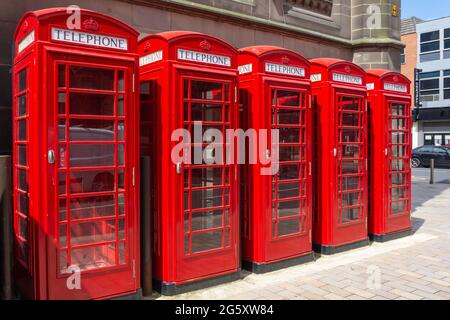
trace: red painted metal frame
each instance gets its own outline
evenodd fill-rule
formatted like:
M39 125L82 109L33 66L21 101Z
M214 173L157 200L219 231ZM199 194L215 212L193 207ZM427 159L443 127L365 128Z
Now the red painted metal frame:
M323 252L335 252L342 248L348 247L368 240L367 226L368 192L367 183L367 158L366 73L358 66L350 62L334 59L311 59L311 73L315 129L315 140L314 191L313 244ZM351 143L339 142L338 133L346 128L340 126L343 114L339 111L349 99L358 100L357 122L358 120L359 143L353 143L359 150L357 159L358 169L357 179L358 187L354 191L358 191L357 212L358 217L354 221L344 222L342 214L344 205L343 190L340 197L339 187L343 186L339 181L339 159L343 159L343 148L352 147ZM334 81L333 74L338 74L338 76L349 80ZM353 208L345 210L351 210L353 216ZM341 104L337 103L342 99Z
M410 164L412 148L411 125L412 127L411 106L410 80L400 73L380 69L367 71L368 98L370 111L370 187L369 234L378 237L409 230L411 229L411 168ZM392 211L392 196L398 185L401 189L403 210L395 215ZM403 105L403 114L399 118L391 113L394 105ZM399 145L392 143L392 136L400 134L404 137L404 142ZM403 127L393 128L392 124L398 118ZM393 158L402 162L401 168L392 165ZM402 175L401 179L394 181L393 175Z
M139 115L135 112L138 105L138 89L134 90L134 84L138 74L137 31L125 24L113 18L93 11L81 10L80 15L82 26L80 31L93 34L111 35L127 39L129 49L124 51L51 41L51 26L67 29L67 21L70 16L66 8L53 8L26 13L19 22L15 35L15 56L13 72L14 114L14 202L16 245L16 281L22 295L30 299L102 299L137 293L140 286L139 255L139 175L133 175L139 171L139 142L138 129ZM67 115L58 115L57 96L57 64L81 66L112 70L115 75L115 88L113 92L107 92L117 97L119 93L125 96L124 104L128 111L122 118L116 117L111 118L117 128L118 121L123 121L126 127L124 134L126 160L123 168L125 176L125 192L128 196L128 202L125 206L126 218L124 229L127 245L124 249L126 254L126 263L111 268L95 269L81 272L81 290L70 290L67 286L66 281L69 275L58 272L59 268L58 204L58 166L60 158L56 155L55 164L49 164L47 151L51 149L58 150L58 118L68 121L74 117L68 113L68 99L66 104ZM23 118L27 119L27 139L24 144L18 140L18 99L23 93L27 94L27 111ZM19 194L26 195L28 200L28 217L27 240L20 236L19 224L24 216L18 204ZM26 167L19 166L17 162L19 155L16 149L20 144L28 146ZM26 92L19 88L19 73L26 68L27 72ZM124 74L125 91L120 93L117 86L117 75L120 69ZM115 201L115 237L118 245L120 241L118 237L119 203ZM22 240L26 240L27 261L21 258L17 250ZM21 41L33 32L35 38L19 52L18 48ZM22 180L18 179L18 168L25 168L28 173ZM66 76L64 92L70 92ZM102 115L83 118L107 119ZM20 191L25 181L28 185L28 190ZM110 169L115 171L116 180L118 172L117 164ZM106 93L93 90L83 90L87 93ZM118 128L115 134L114 142L118 140ZM117 114L117 98L113 104ZM114 183L117 194L118 179ZM78 169L67 165L67 169L74 170ZM67 127L64 135L69 139ZM95 142L85 141L87 145ZM93 195L106 194L97 192ZM105 167L94 167L100 169Z
M312 207L312 179L310 170L312 158L312 123L309 61L297 53L283 48L268 46L254 46L240 49L238 59L240 68L247 68L247 72L242 69L239 79L242 118L244 122L241 127L254 130L278 128L282 127L290 129L304 131L298 138L299 143L281 145L302 146L298 155L298 160L293 162L299 166L299 176L293 180L285 180L298 182L299 194L299 203L305 203L298 209L299 231L288 235L277 237L272 234L272 224L278 225L278 218L273 221L272 205L279 202L273 198L272 186L274 178L277 182L279 174L267 176L261 175L261 170L267 166L258 160L257 164L247 164L242 166L242 173L243 185L241 211L243 224L242 229L242 258L250 263L265 265L305 255L312 252L311 233ZM291 125L277 125L274 121L272 113L278 108L272 104L273 100L272 91L283 90L298 94L300 106L290 107L280 107L299 113L299 123ZM298 76L267 72L265 68L267 62L287 67L300 68L304 70L304 76ZM254 156L257 160L259 151L254 150ZM267 145L270 146L271 139L269 134Z
M222 170L222 178L225 171L229 170L229 187L223 184L214 186L220 189L228 188L230 200L226 206L229 211L229 223L223 220L219 228L205 228L210 231L230 232L229 244L222 243L220 248L193 253L191 239L196 232L190 232L196 210L192 210L192 202L201 200L192 196L192 180L191 169L198 165L182 164L180 175L176 171L176 164L171 162L171 151L179 143L170 140L173 130L192 126L191 115L184 117L183 102L190 114L193 102L207 102L222 105L229 103L229 120L218 121L223 131L225 127L233 129L238 128L237 87L237 52L232 46L216 38L203 34L191 32L177 31L147 36L139 41L139 54L141 58L154 55L149 63L140 63L141 88L152 88L147 96L142 100L141 111L143 123L155 123L155 129L141 131L142 152L151 156L155 170L153 185L154 189L154 244L153 277L164 286L182 285L233 273L239 271L239 246L238 193L238 177L237 164L218 166ZM201 100L192 99L192 81L198 81L222 84L223 95L220 101L213 101L206 97ZM227 56L230 60L230 66L224 66L207 63L179 60L177 56L178 49L190 50L204 54ZM188 207L184 207L183 192L188 192L187 201ZM224 199L222 193L222 204L217 208L221 210L225 208ZM185 231L184 213L188 218ZM183 91L190 92L188 96L183 96ZM184 186L184 175L189 185ZM204 168L211 168L216 166L205 165ZM185 240L188 246L185 253ZM205 190L201 187L195 190Z

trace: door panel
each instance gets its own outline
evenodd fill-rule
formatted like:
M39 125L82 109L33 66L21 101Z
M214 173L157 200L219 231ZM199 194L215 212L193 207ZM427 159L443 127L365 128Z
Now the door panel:
M129 292L136 289L134 246L134 208L129 199L132 192L131 179L133 162L132 149L132 129L130 125L132 96L131 89L133 66L121 62L83 63L71 57L53 56L50 64L55 85L49 91L55 102L52 113L49 118L55 129L49 131L49 149L54 151L55 164L48 164L56 191L51 196L50 202L54 204L53 215L50 219L50 230L56 241L50 247L49 262L49 297L56 299L94 299ZM80 272L81 288L68 288L67 278L75 272Z
M190 75L184 73L179 75L180 110L182 115L179 125L189 131L194 140L195 125L202 124L203 143L193 141L184 145L186 150L191 150L191 159L184 164L180 174L182 189L180 193L182 197L180 212L175 213L182 228L177 246L179 262L177 269L177 281L183 281L231 271L237 268L238 263L236 238L238 226L236 220L236 165L224 163L227 155L225 141L216 141L207 129L213 129L225 139L227 129L234 129L236 125L236 116L234 92L235 83L230 77L218 77L210 78L206 75ZM195 152L199 152L200 160L194 156Z
M291 86L271 82L266 85L266 92L268 105L269 128L279 130L279 141L277 148L279 152L278 159L279 171L270 178L272 187L270 215L267 220L266 255L268 261L283 259L307 253L311 250L311 243L309 238L311 211L310 196L310 178L308 173L309 159L306 155L310 152L309 111L310 95L306 90L298 86Z
M337 174L336 178L337 188L337 200L336 198L337 213L335 220L337 227L335 237L336 241L339 245L364 239L367 235L366 229L367 209L367 140L366 109L364 97L353 94L337 93L335 100L337 110L336 117L336 148L334 152L337 160L336 165Z

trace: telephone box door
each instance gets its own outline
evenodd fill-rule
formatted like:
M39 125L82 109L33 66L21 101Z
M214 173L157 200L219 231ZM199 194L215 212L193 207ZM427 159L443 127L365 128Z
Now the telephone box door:
M270 195L271 203L267 219L266 233L267 237L266 256L269 261L284 259L290 256L294 256L311 251L310 231L311 227L311 205L308 194L311 194L309 168L309 144L310 135L307 129L308 123L310 97L308 91L298 86L289 85L272 82L267 82L266 87L266 100L270 104L266 114L268 123L267 128L278 130L279 142L277 146L278 152L278 160L276 165L272 163L274 169L278 168L277 172L267 178L272 191Z
M410 200L411 185L410 152L411 139L410 132L411 128L410 117L410 104L400 101L386 100L387 106L388 127L387 138L388 138L387 153L388 162L387 169L387 180L389 188L387 188L387 211L386 232L396 231L403 228L409 224Z
M335 166L337 189L335 204L337 213L334 218L336 227L335 232L335 240L340 243L353 242L359 238L363 238L367 237L366 213L367 211L367 182L366 173L367 169L366 152L366 138L367 131L365 111L366 113L366 108L364 96L339 90L335 95L336 116L335 119L335 148L333 151L336 159Z
M237 236L238 232L236 203L237 173L236 164L226 164L226 146L225 141L227 129L235 129L237 113L235 106L235 78L231 77L205 74L185 71L177 74L177 106L180 110L179 128L183 128L190 132L191 143L185 141L184 150L190 150L190 162L186 153L184 163L176 165L179 200L176 217L178 243L177 248L178 265L177 270L177 281L183 281L228 272L238 267ZM197 129L204 141L197 141L194 134ZM221 134L223 141L218 140L215 134Z
M80 59L65 55L51 54L48 65L48 99L49 103L48 160L49 185L54 187L49 192L49 229L48 256L49 298L83 299L103 297L136 290L135 267L135 238L134 177L133 130L129 125L133 116L132 82L133 63L87 58Z

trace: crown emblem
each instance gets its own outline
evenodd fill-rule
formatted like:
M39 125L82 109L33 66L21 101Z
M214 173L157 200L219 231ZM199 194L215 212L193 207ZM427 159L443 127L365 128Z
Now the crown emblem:
M149 51L151 47L151 43L148 41L146 42L145 43L143 48L144 52L145 52Z
M395 81L393 82L398 82L399 80L398 76L394 76L393 80Z
M83 22L83 27L85 30L94 31L98 31L99 27L99 26L98 22L91 17L87 19Z
M204 40L200 42L200 48L206 51L210 51L212 46L211 46L210 42L206 41L208 40Z
M281 60L283 64L289 64L290 63L290 59L286 56L283 56Z
M352 72L351 71L351 70L350 66L346 65L348 66L345 66L345 71L348 73Z

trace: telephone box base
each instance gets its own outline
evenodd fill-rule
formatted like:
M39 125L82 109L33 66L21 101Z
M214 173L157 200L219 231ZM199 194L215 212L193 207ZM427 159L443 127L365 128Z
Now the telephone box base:
M241 271L239 268L236 272L207 279L192 282L183 284L178 284L165 282L155 279L153 281L153 289L165 296L171 296L180 294L209 287L215 286L240 279L241 275Z
M324 255L331 255L362 247L370 245L369 238L360 241L343 245L339 246L325 246L323 245L313 244L313 249L316 253Z
M244 269L256 274L262 274L294 266L314 261L315 257L314 252L312 252L302 256L274 262L270 263L259 263L243 260L242 265Z
M381 242L381 243L409 236L412 234L412 230L410 227L409 229L391 233L387 234L369 234L369 237L371 241L376 242Z
M113 297L107 300L142 300L143 298L142 289L138 289L135 293L130 293L118 296Z

